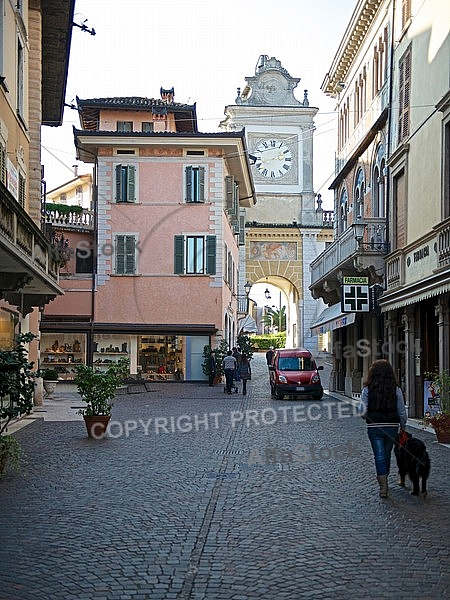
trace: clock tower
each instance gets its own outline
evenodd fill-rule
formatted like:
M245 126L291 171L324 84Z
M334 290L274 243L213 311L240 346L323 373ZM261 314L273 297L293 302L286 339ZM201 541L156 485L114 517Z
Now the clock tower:
M324 226L324 213L313 189L313 146L314 118L319 108L310 107L306 89L300 102L293 93L301 80L291 76L276 58L263 55L257 61L254 76L245 77L246 84L242 92L239 88L235 103L225 107L225 119L219 124L223 130L232 131L245 129L250 162L252 166L257 202L255 206L245 211L246 233L245 257L241 256L246 278L250 283L265 282L277 286L283 294L287 317L287 347L304 346L314 352L318 350L318 338L312 335L309 326L325 306L313 299L308 288L310 283L309 263L324 249L326 241L332 241L332 228Z

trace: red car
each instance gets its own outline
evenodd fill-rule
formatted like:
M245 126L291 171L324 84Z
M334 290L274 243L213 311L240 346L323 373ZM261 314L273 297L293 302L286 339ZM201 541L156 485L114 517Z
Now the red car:
M317 367L312 355L308 350L301 348L295 349L280 349L276 350L272 360L272 363L269 367L271 392L275 399L282 399L286 395L301 397L309 397L315 400L320 400L323 396L323 389L319 373L319 370L323 370L323 366Z

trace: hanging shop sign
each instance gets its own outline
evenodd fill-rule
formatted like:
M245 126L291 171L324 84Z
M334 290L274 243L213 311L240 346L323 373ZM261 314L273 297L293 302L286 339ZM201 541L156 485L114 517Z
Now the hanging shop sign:
M369 282L367 277L344 277L341 288L341 310L343 313L354 312L369 312L370 308Z

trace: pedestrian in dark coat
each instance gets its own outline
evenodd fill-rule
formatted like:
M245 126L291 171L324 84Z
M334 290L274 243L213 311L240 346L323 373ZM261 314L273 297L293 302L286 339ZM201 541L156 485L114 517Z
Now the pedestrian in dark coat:
M209 386L213 388L214 382L214 380L217 372L217 368L215 356L214 352L211 352L208 360L209 378Z
M251 369L250 362L246 355L243 352L241 362L240 373L241 379L243 383L243 395L246 395L247 391L247 381L251 379Z
M239 347L234 347L232 350L232 354L236 360L236 368L234 378L236 381L240 381L240 368L242 357L242 355Z
M274 348L272 345L266 353L266 360L268 368L272 363L272 361L274 354Z

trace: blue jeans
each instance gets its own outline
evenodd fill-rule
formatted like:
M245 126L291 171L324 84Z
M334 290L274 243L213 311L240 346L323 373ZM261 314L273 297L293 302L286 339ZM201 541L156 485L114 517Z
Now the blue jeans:
M390 471L390 463L392 451L398 431L398 425L392 425L394 426L376 427L371 426L367 428L368 435L372 448L374 456L377 475L388 475Z

